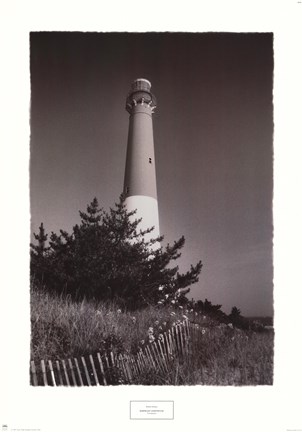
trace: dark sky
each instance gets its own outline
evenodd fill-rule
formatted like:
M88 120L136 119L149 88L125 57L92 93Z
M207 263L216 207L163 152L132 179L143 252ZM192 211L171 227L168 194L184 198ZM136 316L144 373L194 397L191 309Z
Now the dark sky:
M60 228L70 230L79 220L78 210L84 210L95 195L106 210L117 201L123 186L128 126L128 114L125 110L125 100L132 80L142 77L151 81L152 89L158 100L158 106L153 118L156 159L160 229L165 238L164 244L185 235L186 243L179 263L182 272L201 258L204 265L199 282L191 288L190 297L205 299L221 304L224 311L229 313L232 306L238 306L244 315L267 315L273 312L272 256L273 136L272 95L273 65L273 36L269 33L31 33L31 155L30 176L32 229L37 233L40 222L44 222L47 232L58 232Z

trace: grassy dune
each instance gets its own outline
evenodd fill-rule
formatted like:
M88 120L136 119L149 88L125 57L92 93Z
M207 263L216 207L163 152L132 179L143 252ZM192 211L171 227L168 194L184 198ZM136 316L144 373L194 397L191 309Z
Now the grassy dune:
M155 338L172 326L178 320L188 319L199 324L201 330L200 337L194 346L192 356L184 363L175 358L170 373L151 372L139 377L137 384L151 385L191 385L195 384L212 385L269 385L273 383L273 350L274 336L273 331L256 332L239 330L226 325L222 325L210 317L184 310L167 307L152 307L134 313L120 310L112 303L98 303L84 300L80 303L74 303L69 299L33 291L31 295L31 358L36 361L62 359L109 350L120 352L136 353L139 348L151 342L151 336Z

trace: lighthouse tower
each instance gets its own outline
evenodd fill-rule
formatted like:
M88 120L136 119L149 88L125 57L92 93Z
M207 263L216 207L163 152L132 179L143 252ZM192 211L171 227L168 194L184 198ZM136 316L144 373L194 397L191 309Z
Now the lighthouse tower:
M138 228L144 230L148 228L154 227L154 230L149 234L145 236L146 240L157 237L160 233L159 226L155 161L153 133L152 119L152 115L156 106L156 98L151 92L151 84L147 79L139 78L132 83L131 88L126 100L126 110L130 113L126 163L124 182L125 205L128 211L137 210L134 219L143 218ZM153 246L156 248L160 244Z

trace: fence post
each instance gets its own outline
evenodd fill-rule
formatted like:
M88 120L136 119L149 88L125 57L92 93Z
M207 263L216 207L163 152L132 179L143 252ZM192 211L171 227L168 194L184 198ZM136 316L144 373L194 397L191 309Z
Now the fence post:
M49 367L52 380L53 384L53 386L56 386L56 384L54 372L51 360L49 360L48 363L49 363Z
M156 343L154 342L151 346L154 352L160 368L164 373L166 372L165 367L164 368L163 364L159 349L158 348Z
M90 362L93 370L93 374L96 382L97 387L99 384L100 386L99 382L95 366L94 361L92 355L89 355Z
M178 329L179 331L180 342L182 354L183 358L184 356L184 349L183 334L183 327L181 324Z
M139 368L139 372L142 373L144 368L144 365L142 363L141 356L140 358L141 349L140 349L137 354L137 363Z
M133 355L131 355L130 359L132 364L135 375L135 378L137 378L139 374L138 371L137 365L135 359Z
M169 336L166 331L164 334L164 336L166 343L167 350L169 361L171 360L172 354L172 349L170 345Z
M155 369L156 369L156 365L152 356L149 346L147 346L146 349L146 351L153 367Z
M124 378L127 381L125 382L129 382L129 379L128 374L126 370L125 364L124 363L124 359L122 354L119 354L119 357L118 357L122 372L123 372Z
M140 351L140 355L141 361L143 365L143 367L146 371L148 368L148 357L147 359L145 352L146 352L146 348L145 350Z
M45 386L48 386L46 371L46 369L44 361L45 360L41 360L41 365L43 377L43 381Z
M172 337L172 333L170 329L168 331L168 339L170 343L171 354L174 358L176 352L175 345Z
M80 383L80 386L83 386L84 385L83 382L81 374L79 367L78 361L75 357L74 360L76 367L77 372Z
M186 356L190 355L189 354L189 341L188 324L188 320L185 320L184 323L184 328L183 326L184 332L184 336L185 352Z
M129 355L127 354L125 355L126 359L126 365L128 372L130 380L128 381L131 383L133 379L133 375L131 370L130 363Z
M102 360L100 354L101 353L97 353L97 357L99 362L100 367L103 379L103 382L105 386L107 386L107 382L105 374L103 365Z
M58 372L59 378L59 385L63 386L63 380L61 372L60 365L58 360L56 360L56 364Z
M88 386L91 386L91 383L88 371L85 360L86 359L82 356L81 358L84 369L87 382Z
M164 366L167 372L168 372L168 368L162 347L161 342L159 339L157 342L158 343L159 351L161 355L163 363Z
M74 386L77 386L76 378L75 377L73 365L71 359L68 359L68 363L70 368L72 379Z
M38 385L38 381L36 373L36 369L34 361L31 361L31 368L33 383L34 386L37 386Z
M66 366L65 361L66 360L62 360L62 363L65 377L66 381L66 385L69 386L70 386L70 383L68 375Z

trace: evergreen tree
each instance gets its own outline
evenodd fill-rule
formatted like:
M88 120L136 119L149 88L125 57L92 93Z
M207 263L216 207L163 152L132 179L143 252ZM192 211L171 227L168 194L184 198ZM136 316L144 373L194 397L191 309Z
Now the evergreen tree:
M39 285L43 286L46 280L48 267L47 258L47 254L50 248L46 247L46 242L49 236L45 232L44 226L42 222L39 228L39 234L34 234L34 237L37 241L38 245L30 244L31 250L31 277L36 279L31 281L39 284Z
M238 308L234 306L234 308L233 306L231 312L229 316L232 321L238 321L241 317L241 312L239 308L238 310Z
M206 301L199 300L195 302L194 303L194 309L215 319L221 322L225 322L227 317L225 313L221 310L222 305L219 304L215 305L211 303L212 302L207 299L204 300Z
M47 288L68 294L76 298L91 297L99 299L112 299L125 306L135 308L157 303L167 294L170 296L181 292L182 297L189 290L189 286L197 281L202 267L201 261L184 274L179 273L177 264L173 268L170 264L181 256L180 252L186 240L182 237L172 245L168 245L164 248L152 249L152 245L163 240L163 237L147 240L144 235L151 232L152 228L144 231L138 230L139 218L133 221L131 217L136 213L126 211L123 195L120 200L108 213L100 208L96 198L88 205L86 212L80 212L81 223L73 227L71 235L61 229L59 235L51 233L48 250L45 259L47 263ZM40 262L33 259L31 268L33 276L40 273ZM34 254L38 246L31 245ZM34 236L38 241L41 236L41 231L39 236Z
M240 309L234 306L234 308L233 306L230 315L229 313L229 318L232 324L237 327L243 329L248 329L250 326L248 319L244 318L241 313Z

